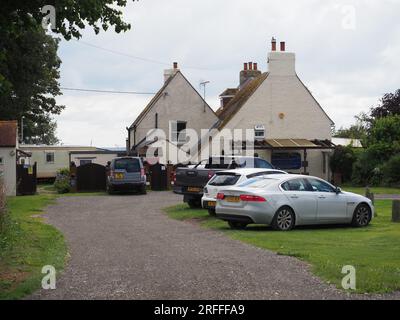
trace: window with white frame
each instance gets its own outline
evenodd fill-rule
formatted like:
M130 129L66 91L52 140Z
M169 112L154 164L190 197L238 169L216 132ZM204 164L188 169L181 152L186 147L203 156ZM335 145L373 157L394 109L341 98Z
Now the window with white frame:
M54 163L55 157L54 152L46 152L45 155L45 162L48 163Z
M256 125L254 129L254 136L256 140L261 140L265 139L265 129L264 125Z
M186 136L185 132L187 123L186 121L182 121L176 120L178 121L170 121L170 138L171 142L184 143L186 142Z

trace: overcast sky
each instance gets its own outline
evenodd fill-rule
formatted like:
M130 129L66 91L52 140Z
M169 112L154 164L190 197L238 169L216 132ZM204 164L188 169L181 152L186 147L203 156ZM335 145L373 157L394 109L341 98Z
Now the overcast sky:
M398 15L400 11L400 1L396 0L284 0L278 1L256 0L143 0L130 3L124 10L124 20L132 23L132 29L124 34L117 34L111 30L96 35L91 28L85 29L81 40L61 41L59 55L62 61L61 74L61 86L66 87L122 91L155 92L163 85L163 70L177 61L182 71L197 90L202 80L210 80L207 90L207 102L216 110L219 106L218 96L226 87L237 87L243 62L255 61L263 72L267 70L267 54L270 49L270 40L273 35L278 41L286 41L287 51L295 52L297 73L339 128L354 123L354 116L376 104L384 93L400 88L400 25ZM109 147L125 146L126 129L153 96L145 95L113 94L64 91L64 95L57 98L58 103L66 105L66 109L56 119L58 123L58 136L63 143Z

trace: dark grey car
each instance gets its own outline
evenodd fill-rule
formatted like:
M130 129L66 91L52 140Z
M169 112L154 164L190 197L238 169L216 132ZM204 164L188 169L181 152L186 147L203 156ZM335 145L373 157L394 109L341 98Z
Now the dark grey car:
M107 174L107 192L110 194L117 191L137 191L142 194L146 194L146 177L144 167L142 162L139 157L120 157L112 160Z

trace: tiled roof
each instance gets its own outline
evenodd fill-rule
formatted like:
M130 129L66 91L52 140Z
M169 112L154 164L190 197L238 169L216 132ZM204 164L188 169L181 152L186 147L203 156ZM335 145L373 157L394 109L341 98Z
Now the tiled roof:
M243 88L239 91L237 93L232 99L222 110L217 113L219 117L221 122L218 129L222 129L225 125L240 109L258 88L264 81L268 77L268 73L264 73L252 80Z
M13 120L14 121L0 121L0 147L14 147L16 146L17 136L17 125L18 127L17 121Z

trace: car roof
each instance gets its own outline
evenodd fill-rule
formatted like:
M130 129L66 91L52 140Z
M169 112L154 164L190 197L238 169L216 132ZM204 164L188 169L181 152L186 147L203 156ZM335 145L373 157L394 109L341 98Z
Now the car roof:
M318 177L306 175L296 174L275 174L273 175L266 175L265 178L268 179L273 179L282 181L285 180L297 179L312 178L320 180L324 180Z
M238 169L234 169L221 171L216 173L217 174L232 173L236 173L242 175L246 175L254 173L264 172L273 171L283 171L278 169L259 168L240 168ZM288 175L286 174L285 174L286 176Z

